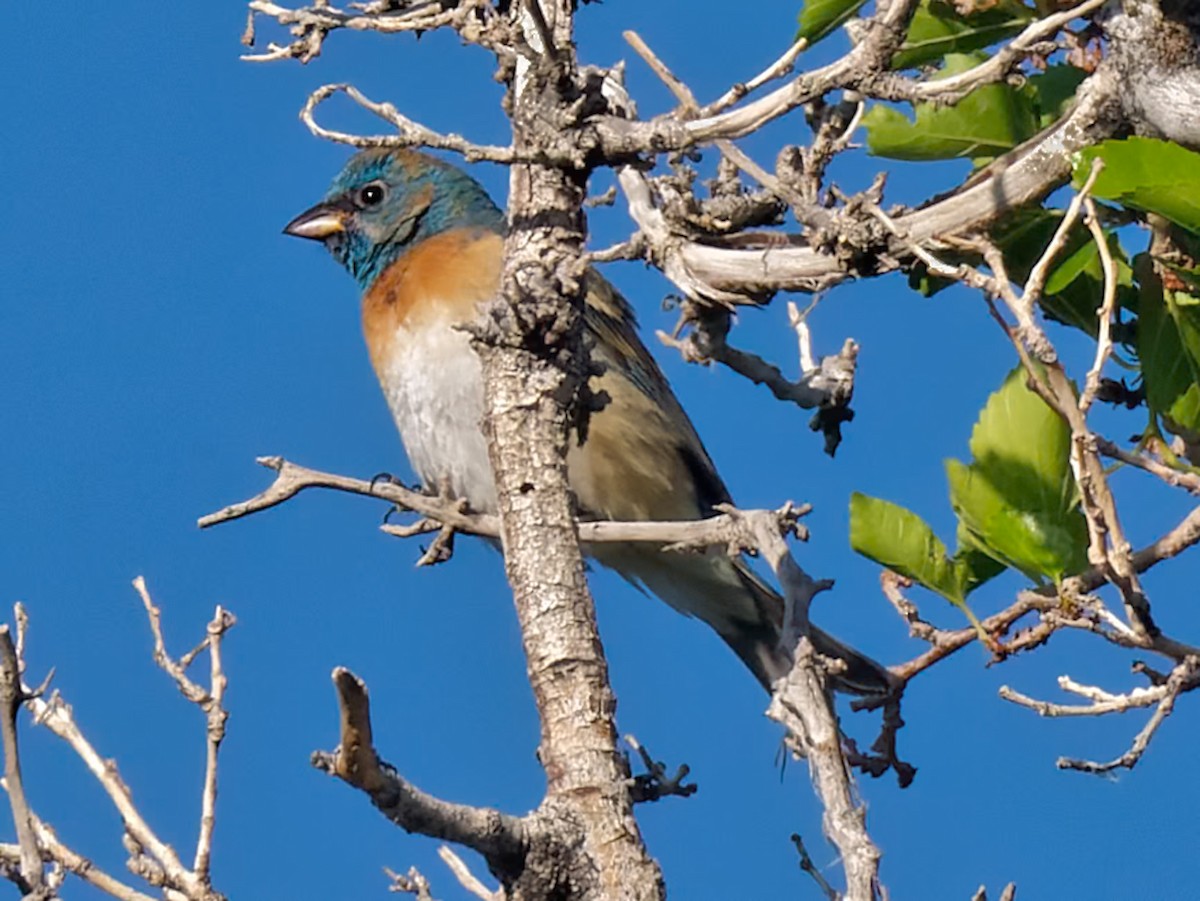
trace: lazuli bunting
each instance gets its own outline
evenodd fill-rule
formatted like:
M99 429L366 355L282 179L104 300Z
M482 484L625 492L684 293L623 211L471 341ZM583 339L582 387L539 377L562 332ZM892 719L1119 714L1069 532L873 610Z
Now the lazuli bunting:
M498 291L506 218L476 181L456 167L418 151L377 149L356 154L336 179L324 201L294 219L284 228L287 234L322 241L362 287L362 324L370 357L412 465L427 488L445 486L479 512L496 512L496 494L482 428L483 392L480 363L460 325L476 319L478 307ZM729 503L731 498L689 419L636 332L633 312L622 296L594 270L587 274L585 325L593 339L591 355L603 370L592 387L608 396L608 403L590 416L585 440L574 439L567 459L569 480L583 517L623 521L690 520L712 515L714 504ZM744 564L716 548L700 555L664 553L658 546L630 543L590 545L588 554L683 612L704 620L731 647L766 688L791 668L790 653L779 646L783 600ZM866 695L887 691L888 676L877 664L814 627L811 638L818 652L844 660L847 668L833 680L840 689Z

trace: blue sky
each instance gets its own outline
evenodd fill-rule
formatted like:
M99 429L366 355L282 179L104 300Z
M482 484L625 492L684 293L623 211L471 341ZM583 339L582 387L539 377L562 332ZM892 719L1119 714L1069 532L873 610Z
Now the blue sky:
M384 506L358 498L313 493L248 520L200 533L195 518L268 484L253 457L274 452L318 468L362 476L408 469L360 342L356 286L319 248L281 235L282 224L320 197L348 152L310 137L295 115L311 88L344 79L432 127L502 144L507 136L489 56L444 34L393 38L338 33L313 65L240 63L241 5L17 4L6 11L4 120L0 335L0 601L25 601L33 621L29 658L35 680L48 666L100 753L115 758L148 819L181 851L193 846L203 754L202 717L151 664L149 632L129 579L145 574L177 654L194 644L218 602L240 617L226 644L231 720L224 752L214 877L230 898L383 898L382 866L422 868L443 901L466 897L436 858L434 843L388 825L359 794L309 768L308 753L337 742L330 668L346 664L370 683L379 751L420 787L450 799L524 812L541 798L536 722L499 555L463 540L451 565L415 571L418 547L377 532ZM884 851L883 876L894 898L954 899L1015 879L1024 898L1188 898L1193 882L1196 711L1186 697L1137 770L1110 781L1055 771L1057 755L1115 757L1142 723L1141 713L1107 721L1042 721L995 698L1001 683L1051 699L1061 672L1117 690L1133 684L1122 655L1067 634L1040 653L991 670L974 647L921 678L909 692L900 747L920 772L904 792L889 779L863 783L871 830ZM812 541L797 552L814 575L838 580L816 609L817 621L890 663L920 651L877 590L877 569L847 549L847 497L857 489L911 506L952 537L942 460L963 455L974 416L1014 359L977 297L960 290L921 300L897 276L834 290L812 318L818 352L833 352L849 334L863 345L854 421L835 461L824 456L806 416L725 372L685 366L648 338L741 505L812 501ZM836 869L802 765L777 766L778 732L761 714L766 698L716 638L604 572L592 581L620 704L619 723L668 763L688 762L701 791L642 809L644 832L676 898L817 897L796 866L788 834L803 833L818 865ZM604 63L630 56L619 32L634 27L704 99L757 72L787 46L797 8L771 2L734 21L718 2L639 4L611 0L580 12L582 61ZM48 732L25 730L26 765L33 804L73 848L122 873L118 820L79 763ZM1185 640L1199 629L1192 555L1146 578L1160 624ZM1185 501L1123 472L1117 487L1141 494L1124 508L1131 536L1140 545L1185 513ZM672 287L646 267L628 263L605 271L634 302L646 333L673 323L660 302ZM735 340L794 368L783 302L744 314ZM893 167L888 201L914 202L953 182L962 168ZM630 61L629 84L645 115L667 108L670 100L639 62ZM807 132L795 117L745 145L762 163ZM631 224L621 206L591 217L597 247L627 235ZM835 173L847 191L867 185L879 163L859 154ZM1008 576L976 595L982 614L1004 606L1021 583ZM1120 438L1141 429L1140 418L1106 415L1105 432ZM481 165L472 171L502 198L506 173ZM341 107L327 122L375 129L366 118ZM927 597L925 611L956 627L961 614ZM869 743L876 720L854 714L847 727ZM1061 349L1076 364L1088 348L1065 334Z

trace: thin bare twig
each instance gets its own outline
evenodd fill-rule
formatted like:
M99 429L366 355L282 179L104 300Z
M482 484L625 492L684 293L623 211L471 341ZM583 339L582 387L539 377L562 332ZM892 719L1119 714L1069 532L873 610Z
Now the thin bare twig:
M459 882L466 890L482 901L502 901L504 892L500 889L490 890L474 874L463 860L448 845L441 845L438 849L439 856L448 867Z
M1079 716L1100 716L1112 713L1123 713L1132 709L1156 705L1154 713L1136 736L1130 748L1118 757L1106 762L1063 757L1055 764L1060 768L1102 775L1118 768L1132 769L1140 761L1156 732L1172 711L1179 696L1200 686L1200 657L1189 656L1176 665L1166 679L1148 687L1135 689L1125 694L1113 694L1091 686L1081 686L1066 677L1059 678L1060 687L1093 700L1090 705L1061 705L1034 699L1003 686L1000 697L1048 717Z
M101 786L122 818L127 846L131 852L130 868L154 884L163 886L171 897L178 895L191 901L223 901L222 896L212 889L207 870L188 870L173 849L156 834L133 801L132 793L119 774L114 762L101 756L83 734L75 720L71 708L56 691L47 697L39 690L25 692L25 703L37 724L43 725L69 745ZM134 583L145 604L155 639L155 661L170 675L186 698L200 704L211 699L209 692L190 680L179 663L170 658L163 645L159 611L151 601L140 576ZM90 862L64 849L53 860L72 872L90 867ZM206 866L211 847L212 826L202 821L197 855ZM204 800L207 813L212 815L216 788L215 769L205 777ZM143 896L112 880L115 896L140 900ZM234 621L218 609L218 620L223 624L221 632ZM210 732L210 750L215 766L215 750ZM211 648L213 637L211 630L206 642Z
M457 134L443 135L406 117L391 103L373 101L352 85L343 83L325 84L311 93L300 113L300 118L315 136L356 147L425 147L461 153L467 161L487 161L506 163L517 161L518 156L512 148L476 144ZM392 125L398 133L367 136L327 129L315 120L315 109L335 94L344 94L360 106Z
M699 110L699 115L706 117L714 115L727 109L767 83L790 74L798 57L809 46L807 38L801 38L794 43L774 62L760 73L747 81L734 84L728 91L712 103Z
M1113 352L1112 325L1116 307L1118 272L1106 237L1098 219L1095 203L1089 196L1085 201L1085 222L1091 233L1101 260L1104 277L1102 300L1097 312L1098 323L1097 346L1093 363L1087 375L1084 389L1079 398L1078 405L1080 412L1086 416L1099 390L1103 368ZM1103 161L1097 157L1095 171L1100 171Z
M1193 495L1200 494L1200 473L1189 471L1166 465L1144 453L1135 453L1127 451L1111 441L1100 436L1096 436L1097 449L1103 455L1143 470L1155 476L1172 487L1182 487Z
M176 662L167 651L161 625L161 612L152 600L143 577L139 576L132 583L146 610L155 643L154 660L176 683L182 694L204 712L207 720L206 737L206 764L202 790L200 825L193 867L194 874L203 881L209 880L213 834L216 821L216 804L219 750L224 737L228 714L222 705L228 682L221 661L221 642L224 635L236 622L236 618L219 606L207 628L206 638L183 658ZM191 680L186 673L187 667L204 648L210 652L210 685L207 689Z
M796 648L794 666L788 675L775 685L767 715L787 728L795 749L807 758L815 789L822 804L824 832L842 857L847 883L847 899L870 901L879 897L879 850L866 830L865 811L855 792L849 767L842 751L841 735L830 689L828 664L817 657L809 637L809 607L814 596L829 585L815 580L802 569L791 554L784 538L760 521L754 525L759 551L783 588L785 605L782 645Z
M249 4L250 18L243 36L243 44L253 46L256 31L253 18L256 14L275 19L281 25L288 26L297 37L287 44L270 43L265 52L242 55L242 60L250 62L269 62L294 58L305 64L320 54L325 39L330 32L340 29L389 33L426 31L449 25L456 25L465 38L480 33L481 28L469 26L473 16L488 16L493 11L487 0L460 0L448 6L438 0L417 0L402 10L378 9L379 4L366 4L357 12L346 12L331 7L328 3L316 2L311 6L293 9L265 0L252 0Z
M924 79L913 84L904 94L907 100L936 100L952 104L980 86L1002 80L1012 72L1015 65L1072 22L1093 13L1105 4L1106 0L1085 0L1076 6L1039 18L1005 44L984 62L958 74L934 79Z
M793 833L791 839L797 850L800 869L812 878L821 892L828 901L838 901L840 896L836 889L828 882L813 861L799 833Z
M193 870L203 880L209 879L213 836L216 820L216 805L219 751L224 737L228 714L223 704L228 681L223 668L221 652L223 635L236 623L235 617L218 605L213 618L207 627L210 662L210 694L200 708L206 713L206 763L202 794L200 825Z
M82 879L101 891L121 901L157 901L150 896L139 891L117 879L100 868L91 860L77 853L62 843L50 826L34 815L34 825L44 856L67 871Z
M434 901L431 891L431 885L415 866L410 868L407 874L400 874L385 866L384 871L391 881L389 892L411 894L419 901Z
M247 516L283 503L307 488L319 487L380 498L425 518L410 526L383 525L381 529L400 538L448 527L457 532L494 538L499 536L499 525L496 516L471 512L457 499L420 493L383 480L367 481L309 469L276 456L258 458L257 463L277 472L276 479L267 489L249 500L228 506L199 520L199 525L204 528ZM746 517L760 511L734 511L699 520L610 522L582 521L577 523L580 540L586 543L615 542L643 542L663 545L666 551L688 551L715 546L730 548L735 553L750 545L745 532ZM808 511L808 506L787 503L777 510L760 512L775 518L781 531L790 531L798 517Z
M0 737L2 741L4 757L4 780L9 799L20 850L20 872L23 893L40 900L44 897L45 877L41 851L34 827L33 816L26 795L21 771L17 715L22 704L28 699L22 680L22 666L9 626L0 624Z

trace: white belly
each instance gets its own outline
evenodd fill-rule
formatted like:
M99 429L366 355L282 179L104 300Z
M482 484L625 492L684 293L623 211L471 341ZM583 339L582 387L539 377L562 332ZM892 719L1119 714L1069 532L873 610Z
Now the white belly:
M467 335L445 324L426 324L415 332L402 327L395 336L390 364L381 375L383 389L412 467L428 489L437 490L445 478L455 496L466 499L474 511L495 512L496 494L482 430L483 398L481 366Z

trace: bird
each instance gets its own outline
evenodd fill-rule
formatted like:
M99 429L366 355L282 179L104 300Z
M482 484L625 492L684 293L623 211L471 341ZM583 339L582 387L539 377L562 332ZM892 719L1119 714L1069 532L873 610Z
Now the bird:
M424 152L405 148L373 148L356 153L337 176L324 199L286 224L284 234L321 242L361 288L362 327L369 356L411 464L426 489L448 490L478 512L495 513L497 498L482 425L484 402L481 364L464 329L499 289L507 219L482 186L462 169ZM591 389L608 401L589 417L585 435L573 437L567 457L568 480L582 519L679 521L701 519L733 501L703 443L654 359L639 338L633 308L603 276L590 268L585 277L584 326L598 372ZM793 667L790 652L780 646L784 601L741 559L715 548L704 554L668 553L651 544L594 543L584 549L592 558L679 611L702 620L718 634L767 690ZM860 695L887 694L890 675L880 664L813 626L810 637L817 652L845 662L832 681L839 690Z

